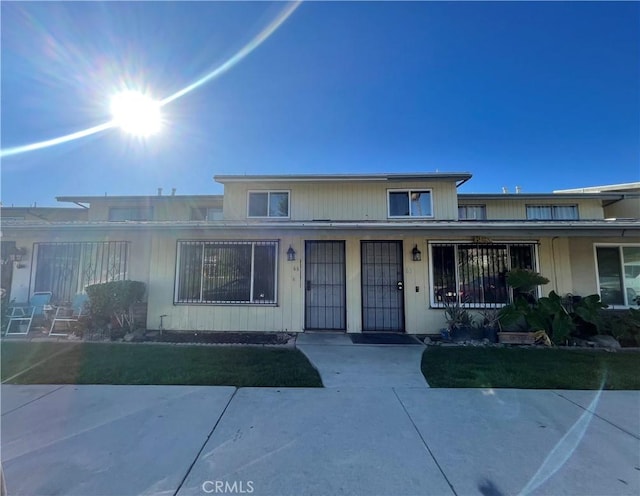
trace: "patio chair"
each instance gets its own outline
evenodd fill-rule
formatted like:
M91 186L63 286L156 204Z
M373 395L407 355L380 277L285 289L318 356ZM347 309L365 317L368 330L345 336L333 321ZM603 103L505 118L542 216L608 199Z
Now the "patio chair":
M35 318L45 318L45 310L49 310L52 296L52 292L35 292L31 298L29 304L12 306L8 310L9 321L5 335L27 335ZM18 322L17 331L12 331L11 329L14 322Z
M67 336L69 332L55 332L56 322L62 322L66 323L67 331L71 328L71 323L76 323L87 314L86 304L88 303L88 295L84 294L76 294L70 306L60 306L56 308L56 312L52 320L49 335L52 336Z

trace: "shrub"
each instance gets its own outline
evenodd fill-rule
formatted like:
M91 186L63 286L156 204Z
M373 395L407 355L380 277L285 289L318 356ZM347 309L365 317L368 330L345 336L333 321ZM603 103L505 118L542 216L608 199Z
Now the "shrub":
M611 335L623 343L628 346L640 346L640 309L630 309L628 310L612 310L600 311L599 316L601 327L601 332Z
M126 323L131 331L135 326L133 315L133 304L143 301L145 293L145 285L143 282L126 280L124 281L115 281L87 286L86 290L89 297L89 312L94 324L101 325L109 324L115 320L120 328L124 327Z

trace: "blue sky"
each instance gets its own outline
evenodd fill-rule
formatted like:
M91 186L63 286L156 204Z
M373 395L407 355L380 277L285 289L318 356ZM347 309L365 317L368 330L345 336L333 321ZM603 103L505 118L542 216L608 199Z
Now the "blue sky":
M141 142L115 129L71 143L2 159L2 204L56 206L55 195L145 195L176 187L178 194L217 194L223 191L212 179L213 174L269 174L470 171L475 177L461 189L465 192L499 192L503 186L530 192L640 180L640 2L474 2L470 3L308 2L301 5L271 37L229 71L163 108L167 121L162 133ZM108 121L109 97L125 84L146 89L159 98L166 97L227 61L287 6L283 3L171 2L70 2L34 3L1 2L1 133L2 149L52 138Z

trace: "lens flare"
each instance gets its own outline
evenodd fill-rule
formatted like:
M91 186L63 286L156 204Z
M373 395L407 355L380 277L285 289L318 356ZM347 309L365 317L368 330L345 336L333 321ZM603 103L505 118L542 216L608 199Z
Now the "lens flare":
M131 90L127 90L117 94L113 98L111 102L111 111L113 118L113 123L128 133L142 137L157 133L161 129L162 123L162 117L160 109L160 103L154 100L149 96L139 92Z
M131 112L127 109L127 118L119 113L115 115L114 106L120 107L120 97L117 98L118 102L112 101L112 111L114 115L114 120L63 136L30 144L18 146L0 150L0 157L15 155L37 150L61 144L85 137L118 126L126 130L135 129L132 133L142 137L151 134L150 129L154 129L150 122L157 122L158 130L162 123L160 108L169 103L185 95L226 72L251 53L263 43L286 21L301 4L301 0L298 0L287 5L275 19L234 55L226 61L199 79L158 102L139 93L135 99L140 105L137 112ZM131 94L126 98L132 98ZM146 129L144 133L140 131Z

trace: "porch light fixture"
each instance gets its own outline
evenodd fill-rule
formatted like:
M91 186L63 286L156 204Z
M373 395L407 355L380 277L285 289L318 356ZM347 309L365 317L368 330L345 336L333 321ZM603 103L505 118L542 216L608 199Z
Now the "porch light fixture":
M412 253L412 260L415 261L421 261L421 251L418 249L417 244L416 244L413 249L411 253Z
M290 261L295 261L296 259L296 252L291 245L290 245L286 253L287 253L287 260Z

